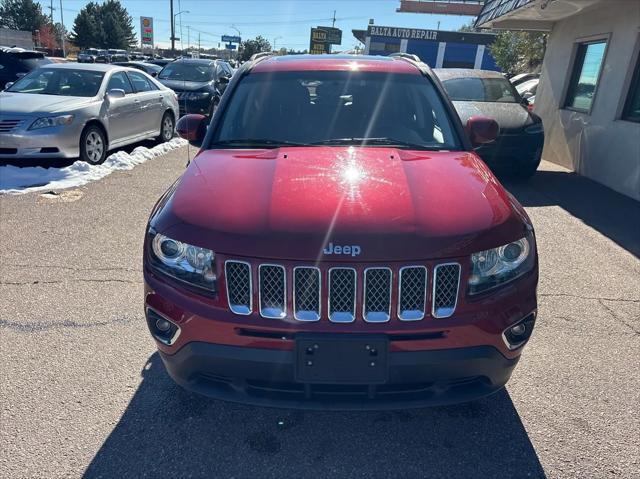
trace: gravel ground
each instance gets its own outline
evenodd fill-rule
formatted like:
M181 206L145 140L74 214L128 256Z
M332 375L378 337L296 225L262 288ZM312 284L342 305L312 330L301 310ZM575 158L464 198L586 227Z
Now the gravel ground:
M640 477L640 367L640 204L547 163L530 183L508 186L526 207L536 226L540 255L539 317L536 331L506 391L466 405L394 412L306 412L247 407L210 400L180 390L166 375L144 323L142 307L141 250L145 221L155 200L184 169L186 147L127 171L114 173L102 181L56 195L30 194L0 198L0 478L70 477L297 477L562 478Z

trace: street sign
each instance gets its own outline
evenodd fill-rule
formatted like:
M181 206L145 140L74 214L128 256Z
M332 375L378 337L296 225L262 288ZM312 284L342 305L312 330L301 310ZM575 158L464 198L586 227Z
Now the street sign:
M237 45L231 43L227 43L225 46L226 49L231 50L235 50L237 47Z
M239 43L241 42L241 38L240 36L236 36L222 35L221 40L223 41L221 42L234 43Z
M318 28L311 28L310 37L310 41L309 54L321 54L330 53L331 50L330 43L327 42L327 32Z
M332 27L318 26L317 28L326 32L326 42L330 44L340 45L342 42L342 32L340 29Z
M154 46L153 18L152 17L140 17L141 42L142 46Z

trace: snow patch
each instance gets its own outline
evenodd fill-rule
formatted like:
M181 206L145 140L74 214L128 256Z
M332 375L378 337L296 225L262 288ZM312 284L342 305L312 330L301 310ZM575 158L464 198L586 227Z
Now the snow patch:
M131 170L136 166L187 144L185 139L175 138L170 141L151 148L141 146L137 147L130 153L123 151L118 151L108 156L104 163L100 165L91 165L81 161L77 161L71 165L63 168L21 167L10 165L0 166L0 194L20 194L47 190L62 189L81 186L93 181L99 180L118 170Z

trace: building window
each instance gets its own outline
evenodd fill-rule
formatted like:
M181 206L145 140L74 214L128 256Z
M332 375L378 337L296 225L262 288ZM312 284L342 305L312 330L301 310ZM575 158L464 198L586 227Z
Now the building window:
M636 62L635 69L629 91L622 117L622 119L636 122L640 122L640 54Z
M604 57L606 45L606 41L602 40L593 42L583 43L579 44L577 51L566 100L565 107L576 110L586 112L590 112L595 94Z

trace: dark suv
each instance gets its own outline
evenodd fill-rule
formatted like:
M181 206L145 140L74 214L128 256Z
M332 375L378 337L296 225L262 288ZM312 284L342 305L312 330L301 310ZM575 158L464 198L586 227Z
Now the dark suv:
M175 91L178 96L181 116L188 113L202 114L208 116L212 115L219 102L220 98L233 74L233 70L227 62L216 60L190 59L180 59L167 64L158 75L158 80L166 86Z
M0 90L4 89L7 83L14 82L31 71L43 65L52 63L51 59L46 58L44 54L40 52L26 50L18 48L12 48L0 47Z

